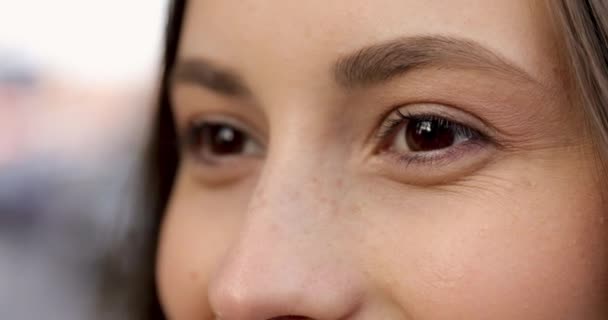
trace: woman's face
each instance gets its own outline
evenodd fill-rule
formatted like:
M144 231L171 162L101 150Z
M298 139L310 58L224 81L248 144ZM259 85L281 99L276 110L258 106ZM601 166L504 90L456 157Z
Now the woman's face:
M608 206L603 202L592 145L588 140L580 108L570 100L558 31L553 28L548 9L540 1L520 0L417 1L413 0L311 0L307 1L201 0L188 4L171 90L173 109L182 143L182 159L162 231L158 275L162 304L170 319L258 320L284 318L331 320L372 319L606 319L608 315Z

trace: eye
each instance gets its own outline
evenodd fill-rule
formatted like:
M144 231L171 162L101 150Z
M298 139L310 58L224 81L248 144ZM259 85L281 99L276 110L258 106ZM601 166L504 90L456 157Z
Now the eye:
M467 142L481 137L479 133L463 125L458 124L442 118L432 116L419 118L410 117L399 135L403 137L396 137L403 141L408 150L415 152L426 152L444 149L451 147L456 144Z
M478 147L489 140L481 132L459 122L450 119L443 115L422 113L418 114L407 113L397 110L387 118L379 135L382 141L382 151L389 152L409 161L426 161L442 159L458 156L468 148Z
M244 130L228 122L205 120L192 122L187 130L187 137L186 141L188 151L195 155L199 159L205 162L214 164L223 159L244 156L258 156L262 153L262 149L259 143Z

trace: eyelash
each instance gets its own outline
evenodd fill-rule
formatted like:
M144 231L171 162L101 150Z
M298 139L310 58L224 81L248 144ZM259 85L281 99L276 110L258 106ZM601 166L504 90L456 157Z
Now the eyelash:
M376 153L387 156L393 160L404 166L419 165L441 165L449 163L461 157L466 153L482 149L489 144L493 144L493 140L487 135L480 131L462 123L451 119L444 115L440 115L432 113L423 113L417 114L396 110L384 120L377 132L376 137L377 142ZM397 134L409 124L417 121L436 121L445 125L454 131L454 135L464 136L468 136L470 139L442 150L415 152L411 152L407 154L399 153L389 150ZM394 115L398 117L397 119L390 119Z
M433 165L437 166L446 165L462 157L466 154L480 150L492 143L493 139L480 131L452 119L447 115L435 113L410 113L409 111L393 110L383 121L377 130L375 146L375 154L386 157L401 166L422 165ZM397 152L391 148L400 132L406 129L408 124L426 121L435 122L448 129L457 137L466 138L443 149L428 151L419 151ZM200 149L206 147L193 142L198 138L197 133L202 125L219 124L234 128L247 136L251 139L251 134L237 126L232 125L230 121L198 120L188 124L184 131L183 145L190 154L201 154Z

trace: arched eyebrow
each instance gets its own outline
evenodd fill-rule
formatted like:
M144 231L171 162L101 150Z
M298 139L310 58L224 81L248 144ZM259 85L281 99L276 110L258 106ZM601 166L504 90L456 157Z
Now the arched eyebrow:
M334 77L337 83L346 88L354 88L370 86L387 81L395 77L416 69L431 67L451 69L473 69L492 72L502 77L512 78L519 81L538 82L528 72L489 49L474 41L444 36L415 36L402 38L366 47L338 59L334 66Z
M343 87L348 89L372 86L405 74L413 70L432 67L451 69L472 69L492 72L499 76L521 81L541 83L523 69L489 49L474 41L444 36L415 36L402 38L382 43L368 46L338 59L334 65L333 74L335 81ZM187 83L202 87L226 96L244 98L250 96L250 91L240 76L235 72L205 59L198 58L184 58L178 62L172 72L170 79L172 84Z

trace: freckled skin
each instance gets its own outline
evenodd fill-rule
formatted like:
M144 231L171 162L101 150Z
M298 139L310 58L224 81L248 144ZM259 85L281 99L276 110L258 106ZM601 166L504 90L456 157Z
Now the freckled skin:
M174 88L174 110L179 128L201 114L235 115L265 134L264 157L237 159L222 167L205 167L187 155L183 158L162 228L157 277L163 307L170 319L271 319L290 315L323 320L409 319L434 320L518 319L539 320L550 319L595 320L608 319L608 225L605 187L598 182L593 148L579 129L585 124L579 107L570 105L555 52L558 40L542 1L516 0L470 0L438 1L392 0L307 1L195 0L188 5L179 56L207 58L239 73L256 99L252 102L221 97L204 89ZM340 56L370 44L402 37L431 34L453 35L478 41L542 81L551 92L478 72L440 68L421 71L366 90L341 91L331 77L332 63ZM509 147L470 151L448 164L403 164L373 152L373 133L387 108L404 102L435 102L446 99L444 110L483 119L510 136ZM213 179L239 171L237 178L226 184L209 183ZM436 178L427 184L428 175Z

